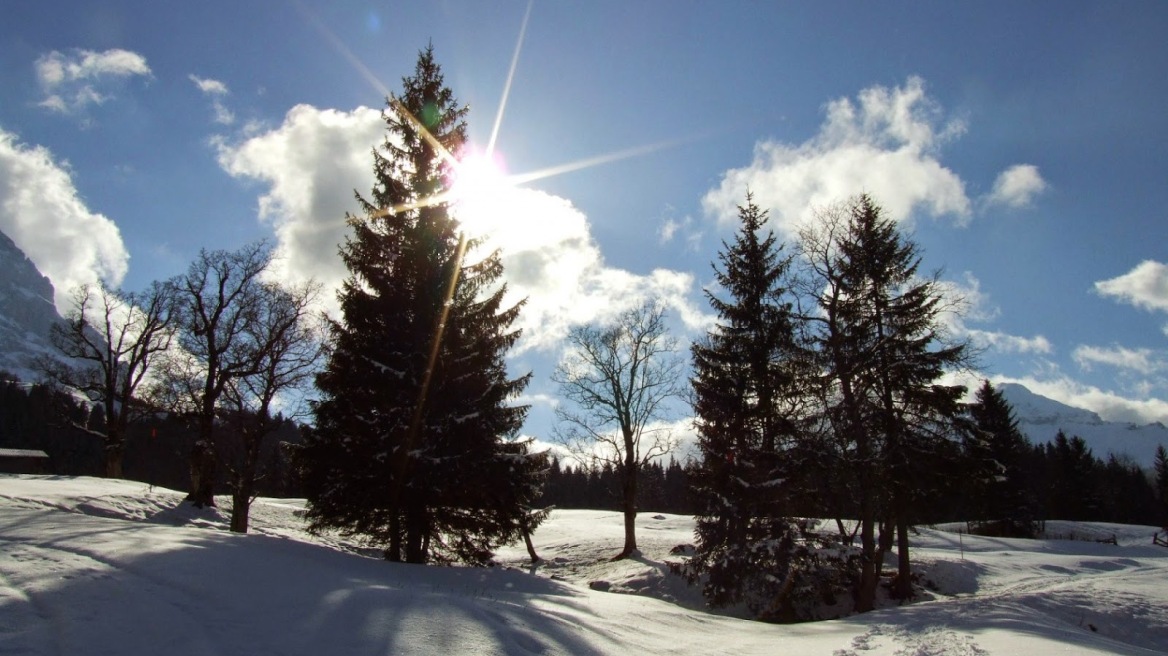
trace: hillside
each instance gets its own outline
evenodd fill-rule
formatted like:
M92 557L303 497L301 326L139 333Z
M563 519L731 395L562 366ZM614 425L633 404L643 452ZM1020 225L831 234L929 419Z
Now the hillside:
M26 381L36 379L34 360L41 354L55 355L56 351L48 341L49 328L52 324L61 320L53 303L54 289L48 278L44 276L7 235L0 232L0 370L7 371Z
M0 653L49 654L479 654L780 653L844 656L892 654L1155 654L1168 645L1168 549L1150 545L1151 528L1063 523L1047 528L1082 535L1117 534L1118 546L1089 542L986 539L924 528L915 540L917 566L937 591L916 604L838 620L791 626L765 625L696 610L697 593L663 572L670 547L691 540L692 520L680 516L642 515L639 521L644 555L618 564L605 560L619 545L620 515L594 511L558 511L533 537L546 563L530 567L518 545L499 554L503 567L484 569L422 567L388 563L358 554L340 540L307 536L299 516L300 501L260 499L254 512L256 535L227 534L221 510L198 511L180 503L181 494L136 483L95 479L0 475Z
M1053 441L1059 430L1063 430L1068 436L1081 436L1096 456L1104 459L1111 453L1128 455L1143 467L1152 467L1156 447L1162 443L1168 449L1168 428L1159 423L1140 425L1130 423L1105 421L1093 412L1069 406L1032 392L1023 385L1004 382L996 388L1013 407L1021 430L1035 445Z

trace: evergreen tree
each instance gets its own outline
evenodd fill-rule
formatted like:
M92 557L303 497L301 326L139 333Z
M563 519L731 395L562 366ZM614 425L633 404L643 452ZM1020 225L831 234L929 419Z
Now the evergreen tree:
M1168 529L1168 452L1162 444L1157 447L1154 463L1156 492L1159 502L1160 515L1159 519L1162 526Z
M1020 430L1012 408L999 392L986 380L976 393L975 400L969 407L975 426L966 439L966 454L971 464L969 487L972 517L987 530L991 529L987 524L1006 536L1033 537L1037 531L1035 501L1028 492L1025 464L1029 449L1028 442Z
M1079 435L1068 438L1061 429L1052 444L1048 446L1049 485L1047 506L1049 518L1076 521L1092 520L1098 517L1099 500L1097 494L1099 473L1102 465Z
M872 610L884 554L896 538L899 569L894 595L911 596L908 528L921 497L935 491L936 456L944 450L938 445L956 436L964 387L938 384L945 370L966 365L967 355L964 343L948 343L941 331L941 313L947 309L937 279L918 276L921 257L916 243L902 235L896 226L866 194L833 212L821 213L822 223L801 233L801 244L811 275L808 288L815 294L819 312L808 319L817 323L816 344L825 385L822 393L824 418L838 453L851 471L835 472L852 478L857 489L861 544L860 579L855 591L857 610ZM878 523L882 529L878 545L874 529Z
M357 196L363 215L346 217L353 232L340 251L350 274L339 294L343 318L331 324L331 352L326 368L316 379L321 398L314 408L317 429L299 453L312 527L335 528L384 544L387 559L421 563L433 560L485 563L498 544L512 541L536 526L542 517L528 507L539 495L547 456L529 453L527 442L508 441L520 428L528 407L510 404L528 383L529 375L509 379L503 357L520 335L511 328L521 306L503 307L502 265L496 252L468 265L463 257L477 245L465 240L443 197L456 173L456 160L466 140L466 108L458 105L429 49L421 52L413 75L403 79L403 95L387 98L387 138L374 154L375 185L368 199Z
M705 575L704 595L714 607L746 601L758 615L791 620L791 593L796 575L791 559L802 538L789 513L795 490L795 464L790 456L799 421L798 356L786 278L790 262L771 231L764 232L767 217L748 194L746 205L739 207L740 227L733 244L724 243L714 274L727 299L707 290L707 297L720 322L693 348L693 401L701 460L691 480L697 503L695 556L691 561L691 577Z

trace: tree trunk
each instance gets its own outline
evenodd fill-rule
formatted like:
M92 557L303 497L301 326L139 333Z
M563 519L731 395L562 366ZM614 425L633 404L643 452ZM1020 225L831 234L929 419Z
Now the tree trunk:
M216 474L216 455L214 445L214 408L212 406L203 408L198 420L198 438L191 450L191 491L187 498L196 508L215 507L214 492L214 481Z
M861 553L861 568L860 579L855 598L855 611L860 612L870 612L874 607L879 574L877 567L877 553L874 524L868 502L864 501L861 505Z
M539 562L540 558L537 553L534 547L529 530L525 526L521 529L526 548L532 563L534 564Z
M192 448L191 463L191 474L192 490L187 498L196 508L215 507L214 492L213 486L216 473L216 459L213 446L201 438Z
M233 494L233 505L230 520L230 530L233 532L246 534L248 531L251 499L250 489L240 485Z
M123 458L125 447L125 441L118 436L108 434L104 450L105 460L105 477L112 479L119 479L123 478Z
M405 559L406 563L421 564L426 563L426 557L424 539L426 531L424 516L420 510L410 509L406 515L406 532Z
M612 560L618 560L627 558L637 553L638 549L636 544L635 527L637 509L636 505L637 487L637 471L636 464L630 456L626 458L624 468L623 494L622 505L624 516L624 530L625 536L623 550Z
M402 551L401 524L400 513L395 511L391 516L389 529L390 533L389 545L385 552L385 558L391 562L401 562Z
M263 435L267 433L266 420L253 430L244 429L240 435L242 441L243 462L237 463L238 469L232 471L233 505L231 517L231 532L248 533L250 508L258 477L260 450Z
M903 600L912 598L914 594L912 587L907 515L904 505L900 500L898 495L898 507L896 523L897 527L898 573L893 594L895 598Z

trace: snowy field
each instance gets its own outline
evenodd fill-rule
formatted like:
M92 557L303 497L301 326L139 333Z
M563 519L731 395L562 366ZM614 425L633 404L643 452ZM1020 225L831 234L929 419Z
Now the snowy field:
M296 501L259 499L253 507L252 535L229 534L226 511L194 509L181 503L182 494L129 482L82 478L0 475L0 655L135 654L199 655L212 654L638 654L642 653L888 655L904 656L1014 654L1168 654L1168 549L1151 545L1152 527L1050 522L1048 532L1081 539L1040 541L981 538L922 528L913 558L935 590L917 603L839 620L789 626L763 624L702 611L699 593L666 573L671 547L692 541L690 518L642 513L637 526L643 557L618 563L606 561L621 545L621 517L615 512L557 510L533 537L544 563L532 567L521 543L499 553L504 567L485 569L423 567L385 563L339 541L306 535ZM1119 546L1087 541L1115 534Z

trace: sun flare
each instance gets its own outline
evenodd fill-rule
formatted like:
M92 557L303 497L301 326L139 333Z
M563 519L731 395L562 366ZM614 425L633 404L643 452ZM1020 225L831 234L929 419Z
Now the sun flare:
M449 199L455 216L464 229L473 236L482 236L497 227L498 215L506 204L506 198L513 187L512 181L508 179L502 161L498 156L472 152L461 159L455 168L449 194Z

